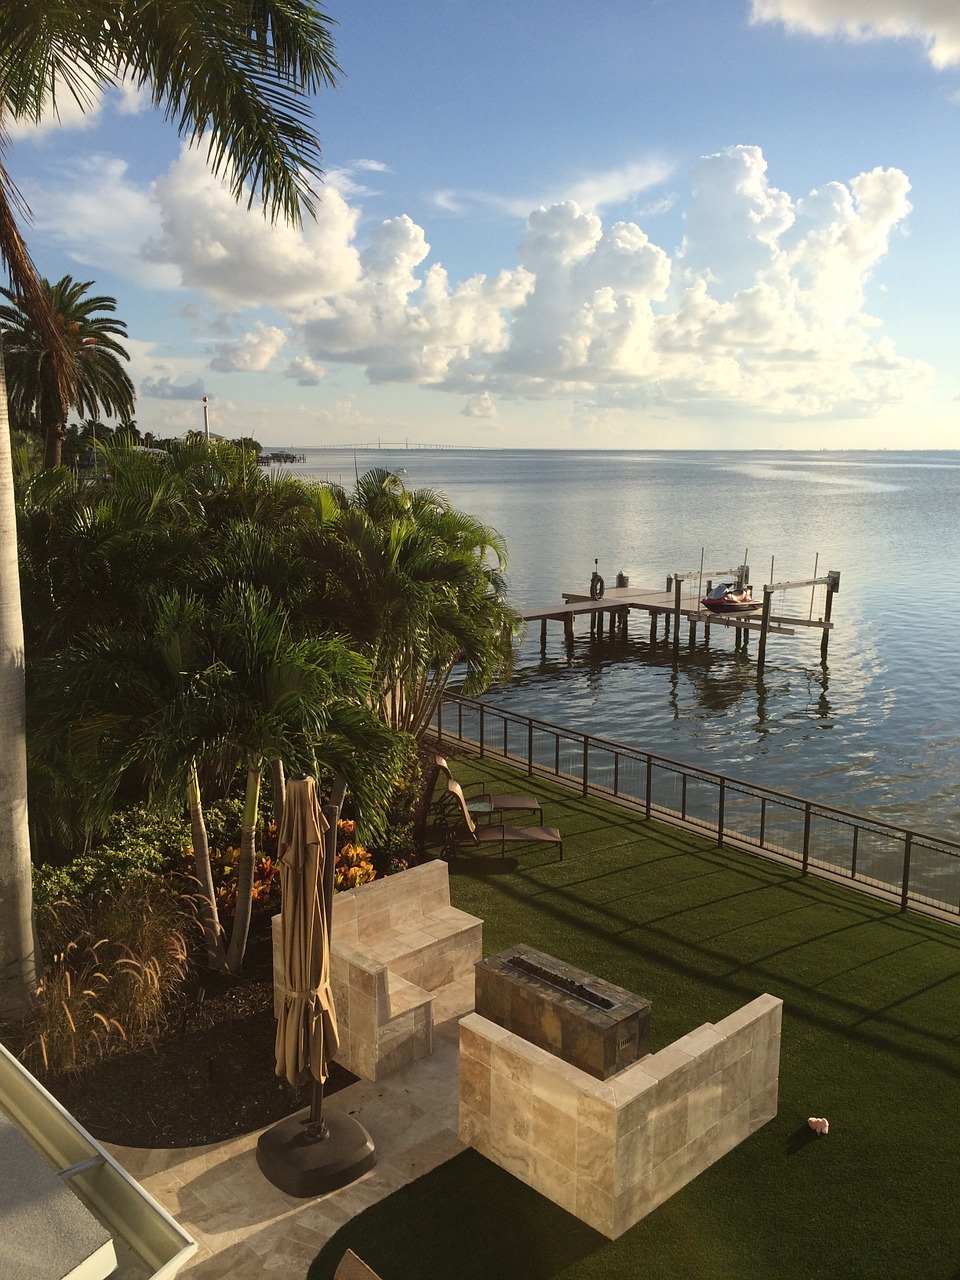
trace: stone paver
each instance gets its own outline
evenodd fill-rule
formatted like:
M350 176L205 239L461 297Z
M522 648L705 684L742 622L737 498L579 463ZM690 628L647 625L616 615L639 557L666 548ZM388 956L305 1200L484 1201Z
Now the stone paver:
M306 1200L294 1199L272 1186L259 1171L255 1156L258 1132L206 1147L172 1150L149 1150L109 1145L110 1153L167 1209L198 1242L198 1252L180 1274L194 1280L291 1280L304 1276L315 1255L340 1227L365 1209L464 1150L458 1138L459 1081L458 1018L473 1008L473 983L468 980L437 992L434 1053L377 1083L360 1080L331 1096L324 1109L349 1112L370 1132L377 1150L377 1166L360 1180L325 1196Z

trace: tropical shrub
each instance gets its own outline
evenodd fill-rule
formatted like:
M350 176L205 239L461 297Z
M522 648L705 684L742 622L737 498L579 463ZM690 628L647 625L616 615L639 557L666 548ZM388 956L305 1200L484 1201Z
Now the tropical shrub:
M163 815L142 806L136 806L113 816L102 843L85 851L64 865L40 864L33 867L34 901L39 909L60 901L78 901L90 895L121 888L131 880L144 875L158 875L178 869L190 844L189 825L182 818Z
M237 903L238 864L243 805L239 799L228 799L204 811L208 834L210 862L218 913L227 918L234 916ZM280 895L279 865L277 859L277 828L274 820L259 823L255 835L255 855L252 892L253 914L273 913L279 909ZM184 873L194 878L196 872L193 849L188 837L181 864Z
M334 887L336 892L353 889L376 878L376 871L367 849L361 844L355 842L356 834L356 826L352 819L339 819L337 826L337 850L334 877Z

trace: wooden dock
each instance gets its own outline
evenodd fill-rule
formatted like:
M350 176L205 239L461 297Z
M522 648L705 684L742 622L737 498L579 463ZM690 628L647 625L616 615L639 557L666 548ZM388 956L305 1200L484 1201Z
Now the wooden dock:
M521 615L528 624L540 622L541 649L546 649L548 622L560 622L566 643L573 644L575 618L586 615L590 618L590 635L600 639L607 632L611 638L627 636L631 612L648 617L650 644L656 643L661 626L664 640L672 635L674 650L679 650L683 621L687 622L689 645L695 645L699 626L703 626L705 640L709 643L710 629L715 626L735 629L737 649L746 649L751 633L758 636L758 670L763 668L767 638L772 635L793 636L798 628L821 631L821 658L826 660L834 594L839 590L840 572L832 571L823 577L801 581L764 584L755 609L742 613L714 613L699 604L700 590L707 591L713 578L725 581L740 570L712 572L710 579L704 579L702 573L670 575L663 590L616 587L604 591L600 599L595 599L587 592L563 592L561 604L521 610ZM815 618L773 613L773 597L793 588L826 586L826 596L821 618ZM684 603L683 588L685 583L694 587L694 600Z

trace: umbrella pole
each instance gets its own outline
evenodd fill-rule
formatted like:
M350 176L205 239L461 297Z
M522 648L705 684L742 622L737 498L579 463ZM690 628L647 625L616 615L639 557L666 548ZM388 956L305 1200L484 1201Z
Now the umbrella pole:
M340 811L339 806L335 804L327 804L322 807L322 813L328 824L324 836L324 856L320 875L321 881L325 931L328 941L332 936L332 906L337 845L337 827ZM309 1121L311 1126L316 1126L316 1138L321 1141L329 1135L323 1120L323 1105L324 1083L313 1078L312 1082Z

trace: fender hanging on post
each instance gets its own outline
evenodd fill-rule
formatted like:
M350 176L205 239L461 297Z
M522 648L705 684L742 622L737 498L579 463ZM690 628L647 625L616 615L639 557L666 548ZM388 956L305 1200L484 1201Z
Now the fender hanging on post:
M604 591L604 580L597 570L598 566L598 559L595 559L595 569L591 576L590 585L590 596L591 600L598 601L603 597Z

